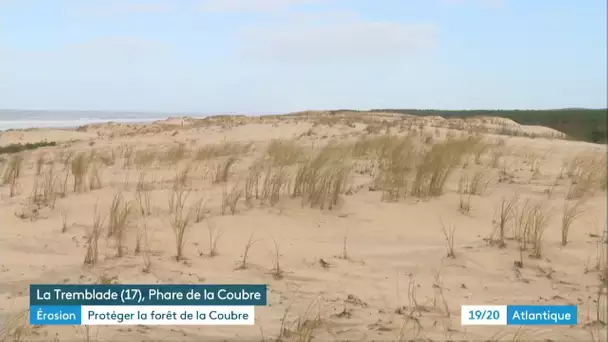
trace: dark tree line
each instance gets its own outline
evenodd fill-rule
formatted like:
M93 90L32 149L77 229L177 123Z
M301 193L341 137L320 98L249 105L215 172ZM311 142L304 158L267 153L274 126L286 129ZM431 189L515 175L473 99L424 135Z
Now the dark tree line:
M537 125L549 127L566 134L570 139L587 141L597 143L605 143L608 141L607 136L607 123L608 109L598 109L568 108L566 109L542 110L430 110L408 109L375 109L370 111L379 112L385 112L400 113L421 116L439 116L447 118L453 117L462 118L477 116L504 117L523 125Z

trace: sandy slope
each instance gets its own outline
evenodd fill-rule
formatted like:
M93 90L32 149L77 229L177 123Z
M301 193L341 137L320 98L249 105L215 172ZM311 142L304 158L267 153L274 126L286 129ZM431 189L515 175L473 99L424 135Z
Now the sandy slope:
M595 321L598 274L593 268L597 261L598 242L606 221L606 192L595 191L585 204L585 212L572 225L568 245L560 246L560 230L563 201L571 180L566 176L559 180L563 163L583 153L606 153L602 146L579 142L488 135L488 140L504 139L504 154L499 165L492 166L490 153L483 156L481 168L486 169L491 183L483 194L471 196L472 212L463 215L458 209L461 197L457 192L461 169L454 171L442 196L429 199L406 198L395 203L382 202L380 191L369 191L371 178L363 172L352 173L353 188L336 209L324 210L301 205L301 200L285 198L273 206L256 205L250 209L239 201L236 214L220 215L222 185L214 185L203 170L213 170L216 160L201 162L191 178L192 199L206 198L207 218L192 225L187 238L184 261L177 262L167 206L171 177L186 164L147 167L149 176L153 174L152 213L146 220L149 253L134 254L136 232L145 222L139 217L132 218L124 257L117 258L114 239L100 238L100 260L95 267L82 266L96 202L105 216L116 189L125 188L125 199L133 201L139 172L134 168L123 168L122 146L159 151L182 141L189 150L222 140L252 142L255 151L263 151L270 138L295 139L305 145L364 135L369 122L353 120L345 124L295 117L287 119L224 119L212 124L186 120L184 125L156 123L142 126L95 125L81 132L31 131L2 136L2 143L26 141L83 139L68 145L25 152L27 164L18 182L19 194L10 198L10 185L0 187L0 319L8 320L27 307L29 283L89 283L111 278L120 283L269 283L269 307L256 309L256 327L94 327L87 333L83 327L26 327L24 340L57 341L91 340L110 341L190 341L232 339L276 339L284 312L288 309L286 340L298 338L294 335L296 318L321 319L314 331L315 340L406 340L415 339L450 340L589 340L600 324L583 325ZM64 176L60 150L89 151L92 147L109 156L115 150L115 164L102 167L102 189L74 194L70 177L67 197L58 199L55 208L33 207L29 202L35 178L35 161L41 153L54 162L57 175ZM492 232L495 211L502 197L510 198L516 190L523 199L539 200L554 210L544 236L542 258L534 259L524 255L524 267L516 270L514 263L520 257L516 241L507 240L505 249L491 245L485 240ZM460 304L564 304L579 304L579 326L554 328L461 327ZM455 227L455 258L448 258L441 223ZM257 242L249 251L249 268L234 270L252 233ZM231 173L232 180L244 173L253 157L251 153L243 155ZM282 280L271 276L276 243L280 248L280 262L285 274ZM217 256L209 257L209 231L222 233L217 244ZM446 135L446 126L433 127L426 123L425 131L438 137ZM150 272L144 272L144 255L151 259ZM409 133L401 121L393 133ZM67 214L67 232L62 232L62 214ZM305 318L305 310L313 302L317 303ZM50 166L45 164L40 180ZM330 264L322 268L320 258ZM341 258L346 247L348 259ZM502 169L505 179L498 181Z

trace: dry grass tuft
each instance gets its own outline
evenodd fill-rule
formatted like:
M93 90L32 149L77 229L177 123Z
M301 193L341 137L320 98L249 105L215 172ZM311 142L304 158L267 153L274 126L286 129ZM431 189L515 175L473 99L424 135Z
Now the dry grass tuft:
M116 238L120 246L123 243L124 235L126 232L132 210L132 206L130 202L125 202L125 201L121 191L115 193L110 206L110 220L108 223L108 231L107 236L110 237L116 237ZM118 254L122 257L122 252L119 250Z
M312 207L318 206L323 210L326 206L330 210L336 206L345 190L349 175L351 170L351 166L345 154L345 150L344 146L336 144L328 144L313 155L309 157L307 161L299 165L296 172L292 194L293 197L302 196L302 204L307 203Z
M452 225L450 225L447 229L442 220L441 221L441 225L446 244L446 252L447 252L446 256L449 258L456 258L456 256L454 248L455 237L456 227Z
M42 153L37 156L35 164L35 174L36 176L40 176L42 172L43 167L46 162L46 154L44 153Z
M410 138L405 136L380 135L382 136L360 136L355 142L352 147L352 155L356 158L378 158L378 157L390 155L387 150L393 149L397 146L408 146L413 144Z
M515 194L510 198L502 197L500 202L495 212L494 217L493 223L495 224L495 230L492 235L490 239L490 243L497 244L499 248L504 248L506 245L505 239L507 230L511 221L515 218L518 202L519 195ZM498 235L496 238L496 234Z
M191 210L195 217L194 222L197 223L201 222L205 218L207 213L206 204L206 197L201 197L196 201L191 209Z
M146 217L152 215L152 208L151 189L146 180L146 172L142 169L140 172L136 189L136 200L140 209L140 213L141 217Z
M10 185L10 197L17 196L19 191L18 187L18 183L22 170L24 159L23 153L13 154L4 167L1 179L2 181L2 185Z
M115 165L116 161L116 152L112 149L108 151L103 151L97 154L97 159L102 165L107 166L111 166Z
M340 254L339 258L345 260L350 260L347 246L348 242L348 228L344 235L343 242L343 249L341 255Z
M58 162L59 162L63 165L64 171L68 171L71 165L71 163L74 158L75 152L73 151L68 151L62 150L57 154Z
M250 165L245 181L244 191L245 203L248 208L252 208L254 204L253 200L260 200L263 204L275 205L280 200L282 192L289 186L290 176L288 166L280 165L278 166L273 163L272 157L266 156L262 156ZM284 163L288 162L283 160Z
M585 198L582 198L577 201L572 202L572 201L565 200L563 209L561 229L561 242L562 246L566 246L568 242L568 237L570 228L572 224L578 217L584 213Z
M144 267L141 271L145 273L149 273L151 269L152 263L150 256L150 249L148 239L148 230L147 223L144 219L139 226L137 239L135 251L136 254L142 251L142 258L144 263Z
M142 170L150 166L155 162L157 158L157 154L156 151L150 150L139 150L135 152L134 160L133 161L138 169Z
M482 159L486 152L490 149L490 145L484 142L483 139L480 139L478 144L474 150L474 160L475 164L480 165L482 164Z
M28 310L21 310L15 314L9 314L5 319L0 329L0 342L24 342L28 340L27 335L29 329L28 318Z
M249 166L248 173L246 177L244 189L245 203L248 208L253 208L253 199L259 199L260 195L259 187L260 183L260 179L264 171L264 165L265 159L261 158L253 162L253 164Z
M67 226L69 212L67 208L63 208L61 209L62 225L62 233L66 233L68 229L68 224Z
M526 248L528 243L532 243L532 253L530 256L537 259L542 257L542 250L544 237L544 233L549 223L551 216L551 211L544 202L538 202L529 206L523 213L525 217L523 225L527 230L524 234L522 249Z
M270 272L274 279L279 280L284 278L284 271L281 267L281 263L280 263L282 255L280 251L280 247L277 241L273 237L273 243L274 249L273 258L272 260L273 266Z
M266 151L266 154L269 158L272 165L277 166L288 166L293 165L301 161L306 152L304 148L298 145L295 140L272 139L269 144Z
M238 160L235 156L230 156L224 161L220 163L216 164L213 175L212 174L213 179L212 180L214 184L223 183L227 182L229 178L231 168L235 165Z
M175 146L173 146L166 150L163 155L160 156L160 158L163 162L171 164L176 164L180 161L185 159L189 157L190 151L184 143L180 143Z
M232 215L236 214L237 209L237 205L243 194L243 190L239 187L238 183L234 185L229 192L227 188L227 185L225 185L222 192L222 196L221 215L225 215L227 210L229 209Z
M126 234L129 227L133 207L131 202L126 202L121 192L117 192L114 196L110 208L108 228L107 237L115 237L116 241L117 256L120 257L124 256L124 252L126 241Z
M599 190L605 191L607 182L607 174L606 153L597 154L583 155L579 155L572 160L568 166L567 175L571 178L572 184L568 192L567 197L568 200L573 200L596 194L594 193Z
M65 168L64 169L63 173L64 171L63 177L58 179L59 181L58 186L59 190L58 191L58 195L63 198L67 197L68 189L68 183L70 175L70 171Z
M493 168L497 168L500 166L502 158L503 158L506 153L506 149L504 145L504 143L496 143L495 146L491 146L491 167Z
M472 194L466 195L461 194L459 198L459 206L458 210L463 214L469 214L472 208L471 204L471 200Z
M188 164L180 170L176 171L175 172L175 177L174 175L173 183L175 187L187 188L189 185L189 180L190 180L193 169L193 165L192 164Z
M479 169L472 173L472 175L468 172L464 172L459 180L458 187L458 192L461 194L478 195L482 195L486 190L489 184L489 180L486 169Z
M42 182L43 183L39 183L38 176L34 179L32 193L30 195L30 203L34 204L40 207L47 206L54 209L58 195L57 193L56 186L58 178L54 174L54 168L52 163L48 170L44 175Z
M74 179L74 185L73 192L82 192L86 191L86 178L87 172L89 168L89 158L87 154L83 152L81 152L74 157L71 161L71 172Z
M354 148L354 154L359 155L367 155L374 150L378 152L379 173L377 181L382 189L382 201L396 201L403 197L407 196L410 176L414 169L414 164L416 160L416 152L414 144L409 137L398 137L382 136L372 140L361 140L356 142Z
M92 230L89 234L87 241L87 249L84 261L84 265L95 266L99 259L99 238L101 235L101 229L106 218L102 219L98 210L98 205L95 205L94 213L93 218L93 225Z
M305 311L296 318L290 323L287 322L287 317L289 313L289 306L286 310L282 319L281 324L280 331L277 337L277 341L290 340L301 342L310 342L314 340L318 330L322 328L324 324L320 314L320 300L317 298L310 302ZM312 310L317 306L318 306L316 315Z
M476 145L475 141L468 139L449 139L443 142L438 143L421 152L411 190L412 195L418 197L429 197L440 196L450 175L456 166L460 164L465 156L470 153L472 148Z
M209 241L209 251L208 256L210 257L214 257L218 255L217 246L218 248L218 243L220 239L223 234L223 230L222 230L218 228L209 220L207 220L207 224Z
M202 161L222 157L234 156L241 155L249 153L252 149L253 143L244 143L225 141L221 143L205 145L202 147L196 150L194 158L195 160Z
M103 165L96 162L92 162L90 165L89 180L89 189L92 190L100 189L103 187L101 173L101 166Z
M124 145L122 146L121 147L121 151L123 159L124 159L123 164L123 169L129 169L131 166L133 162L134 150L134 146Z
M171 214L171 225L175 235L176 251L176 260L179 261L183 259L183 250L185 245L187 233L191 223L189 215L189 212L184 210L186 202L190 192L186 189L178 186L174 186L169 198L169 210Z
M248 258L250 249L252 248L254 244L258 242L259 241L253 239L254 235L252 233L249 238L247 243L245 246L244 251L242 255L238 265L235 270L243 270L248 268Z

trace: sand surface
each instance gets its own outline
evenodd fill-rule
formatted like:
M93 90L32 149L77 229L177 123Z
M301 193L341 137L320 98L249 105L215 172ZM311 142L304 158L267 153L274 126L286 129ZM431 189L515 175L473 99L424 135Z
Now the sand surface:
M275 340L404 340L605 341L606 296L597 296L606 260L601 242L606 222L606 146L556 139L560 134L543 127L521 127L509 121L461 121L403 116L327 115L321 112L298 115L257 118L175 119L143 125L93 125L76 130L37 130L2 133L0 144L58 140L59 146L23 152L22 172L13 183L8 179L0 189L0 320L4 322L3 334L12 335L5 341L130 341ZM178 326L30 327L18 317L28 306L29 283L253 283L269 285L269 306L256 309L256 326L244 327ZM388 132L429 147L447 138L479 137L486 149L468 153L449 175L441 196L406 196L389 201L377 179L382 173L373 156L343 157L340 163L352 165L334 207L312 205L293 193L295 178L291 178L277 191L279 199L247 198L246 186L253 161L268 154L265 150L272 139L284 139L304 148L297 159L285 167L294 169L307 154L334 140L346 143ZM460 324L460 306L465 304L578 304L580 325L569 327L465 327ZM191 218L184 241L183 258L177 262L175 237L169 205L176 175L188 167L190 171L182 186L189 195L184 206ZM539 228L538 251L533 242L521 253L516 216L526 203L537 205L548 224ZM108 238L108 216L113 198L119 192L132 209L124 229L122 250L115 235ZM104 220L98 244L98 258L93 265L84 265L96 210ZM497 211L503 199L508 201L518 194L512 217L505 225L504 241L497 234L500 218ZM566 245L561 245L564 205L582 209L571 224ZM72 168L79 155L88 158L83 187L75 190ZM462 188L479 174L479 190L470 195ZM248 251L247 268L237 270L250 237L255 242ZM222 180L218 171L231 156L237 157ZM3 154L0 170L6 176L13 156ZM497 135L496 128L509 125L511 135ZM580 189L580 195L565 201L571 188ZM450 254L449 237L453 239L453 258Z

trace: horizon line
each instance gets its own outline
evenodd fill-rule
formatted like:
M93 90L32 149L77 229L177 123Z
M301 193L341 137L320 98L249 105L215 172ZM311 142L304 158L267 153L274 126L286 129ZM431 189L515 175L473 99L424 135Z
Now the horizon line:
M258 112L256 111L248 112L249 114L266 115L286 114L311 111L354 111L359 112L388 111L392 110L399 111L441 111L450 112L473 111L548 111L571 110L608 110L608 107L595 108L589 107L565 107L561 108L551 108L533 109L519 108L515 109L493 108L457 109L427 108L381 108L359 109L342 108L336 109L305 109L292 111L272 112ZM79 109L26 109L0 108L0 112L77 112L100 113L122 113L145 114L176 115L247 115L242 112L232 111L214 111L210 112L178 111L159 111L125 110L101 110Z

